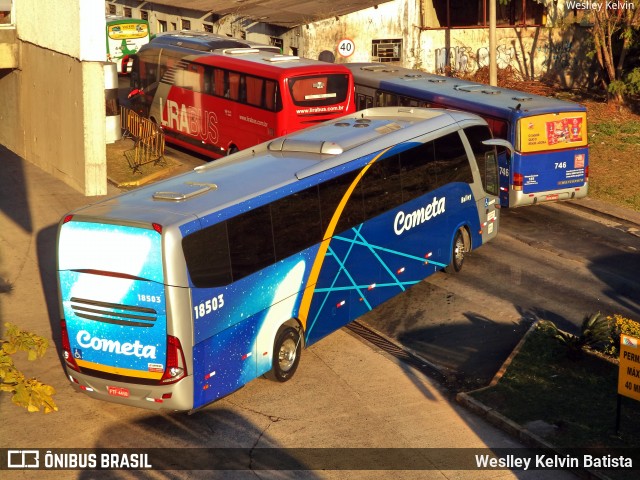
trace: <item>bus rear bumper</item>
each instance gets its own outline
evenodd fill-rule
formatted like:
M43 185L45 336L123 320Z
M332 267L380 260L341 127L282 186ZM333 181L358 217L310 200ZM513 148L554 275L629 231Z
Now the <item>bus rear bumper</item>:
M584 183L582 186L559 190L545 191L524 193L526 192L511 190L509 198L509 207L512 208L530 205L534 205L542 203L555 202L578 199L586 197L588 192L588 183Z
M84 374L67 368L67 376L74 389L96 399L152 410L187 411L193 409L193 376L187 376L175 384L161 385L147 385L108 380Z

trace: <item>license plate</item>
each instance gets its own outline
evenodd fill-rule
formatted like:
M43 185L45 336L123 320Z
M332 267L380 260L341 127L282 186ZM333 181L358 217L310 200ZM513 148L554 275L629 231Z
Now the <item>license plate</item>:
M558 194L551 194L546 196L546 200L558 200Z
M124 397L129 397L130 393L128 389L126 388L120 387L116 387L108 386L108 394L113 396Z

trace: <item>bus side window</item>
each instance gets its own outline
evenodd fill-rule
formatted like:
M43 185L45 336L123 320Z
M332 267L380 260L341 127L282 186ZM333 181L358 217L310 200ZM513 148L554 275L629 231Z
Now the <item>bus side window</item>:
M398 97L394 94L389 93L378 90L376 92L376 106L398 106Z
M359 93L357 96L357 110L361 110L371 108L373 107L373 98L367 95L361 94Z
M209 67L205 67L203 75L203 93L208 95L212 95L214 89L213 85L214 79L213 70Z
M497 138L508 139L508 122L501 120L487 117L485 119L489 125L494 137Z
M216 67L213 72L213 94L220 97L224 97L226 89L226 80L225 71Z
M378 91L376 91L375 94L375 102L374 107L382 106L381 102L382 100L382 92Z
M402 203L402 193L400 164L398 155L394 155L379 160L372 165L367 171L362 180L362 187L365 213L365 217L369 219L394 208Z
M234 72L228 72L229 86L229 92L228 97L239 102L240 98L240 73Z
M276 256L276 260L281 260L305 249L321 241L322 235L320 216L320 207L317 185L279 200L271 204L271 212Z
M251 105L264 108L266 99L266 96L264 92L265 80L261 78L252 76L246 76L246 102Z
M434 165L437 170L437 183L439 187L454 182L458 182L473 183L473 177L469 160L467 153L459 133L454 132L434 140L435 153L435 160Z
M430 141L419 145L402 152L399 154L402 173L402 201L406 202L422 195L438 187L436 175L433 168L434 160L434 142Z
M183 238L182 246L190 278L195 287L202 288L208 288L226 285L232 283L231 266L229 256L229 248L226 223L222 222L205 228Z
M275 111L279 110L278 105L282 104L278 100L279 93L276 82L272 80L267 80L265 84L265 107L268 109L266 110Z
M267 205L255 209L228 220L230 254L233 278L236 281L270 265L275 262L275 254L270 209Z
M322 231L326 232L330 222L344 195L357 176L358 171L348 173L327 181L320 184L320 199L321 211ZM338 224L335 231L337 233L345 231L352 227L361 223L364 221L364 216L362 194L360 183L359 182L355 189L352 193L340 216Z

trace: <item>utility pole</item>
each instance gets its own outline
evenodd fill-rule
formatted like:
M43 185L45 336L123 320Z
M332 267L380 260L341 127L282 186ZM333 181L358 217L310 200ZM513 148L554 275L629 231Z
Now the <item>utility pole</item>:
M489 0L489 81L491 86L497 86L497 56L496 33L496 0Z

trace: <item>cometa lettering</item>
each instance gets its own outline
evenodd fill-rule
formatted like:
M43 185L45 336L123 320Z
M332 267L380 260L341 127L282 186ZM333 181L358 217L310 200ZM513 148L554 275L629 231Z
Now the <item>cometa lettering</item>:
M76 340L79 346L83 348L89 348L95 350L129 356L133 355L139 358L145 358L156 359L156 347L151 345L143 345L137 340L133 343L121 343L117 341L92 337L88 331L82 330L77 333Z
M415 227L428 221L434 217L443 213L444 213L446 208L445 203L446 198L444 197L438 199L434 197L432 202L428 204L424 207L409 213L405 213L404 211L399 211L395 217L394 226L394 231L396 235L400 235L404 232L408 231Z

